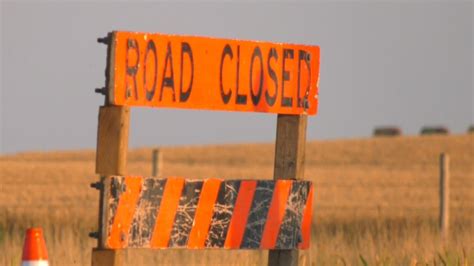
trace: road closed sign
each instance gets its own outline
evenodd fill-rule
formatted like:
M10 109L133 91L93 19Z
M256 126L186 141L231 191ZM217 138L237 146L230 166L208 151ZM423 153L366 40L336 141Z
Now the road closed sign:
M318 90L320 49L315 46L221 39L204 37L169 35L154 33L114 32L110 35L107 86L109 103L113 105L126 106L138 106L213 110L259 112L285 114L316 114L318 105Z

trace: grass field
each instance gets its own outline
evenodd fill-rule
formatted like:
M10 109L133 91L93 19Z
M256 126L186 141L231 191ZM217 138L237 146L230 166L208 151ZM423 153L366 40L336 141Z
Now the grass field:
M379 138L309 142L307 146L305 178L314 181L316 195L314 204L313 239L310 257L304 259L314 265L474 265L474 134L469 135ZM88 232L97 230L98 192L88 185L99 178L94 174L94 150L38 153L34 152L0 156L0 265L19 265L25 227L38 226L44 227L51 265L88 265L95 241L87 237ZM163 157L162 176L245 178L272 178L274 146L270 144L229 145L162 148ZM266 263L266 253L253 251L199 251L177 250L154 252L143 250L126 251L126 260L129 265L154 265L158 262L166 264L235 265L260 265ZM449 153L451 160L451 222L450 240L444 243L440 239L438 229L438 184L439 180L438 157L441 152ZM151 175L151 149L144 148L130 151L128 170L130 174Z

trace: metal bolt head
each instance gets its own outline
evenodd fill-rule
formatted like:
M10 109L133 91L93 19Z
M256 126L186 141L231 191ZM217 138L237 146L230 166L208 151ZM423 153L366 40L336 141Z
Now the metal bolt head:
M98 190L102 189L103 186L101 182L94 182L96 183L91 183L90 186L92 188L94 188Z
M104 95L106 94L106 88L104 87L100 88L96 88L95 91L97 93Z
M91 232L87 235L91 238L93 238L98 239L99 237L99 232L94 231L96 232Z
M109 36L105 36L107 37L101 37L97 38L97 42L100 43L108 45L110 43L110 39Z

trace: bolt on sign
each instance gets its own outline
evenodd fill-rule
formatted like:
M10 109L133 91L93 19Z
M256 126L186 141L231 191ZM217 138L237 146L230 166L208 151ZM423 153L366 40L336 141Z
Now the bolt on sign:
M300 45L250 41L232 40L212 38L116 31L109 34L109 57L107 69L107 87L109 104L123 106L138 106L256 112L287 114L304 114L313 115L317 113L320 50L318 46Z
M313 187L310 181L294 180L226 180L214 178L197 180L176 177L160 178L133 176L112 176L107 185L106 199L108 212L106 222L107 247L112 249L129 248L180 248L197 249L208 248L241 249L305 249L309 248L312 210Z

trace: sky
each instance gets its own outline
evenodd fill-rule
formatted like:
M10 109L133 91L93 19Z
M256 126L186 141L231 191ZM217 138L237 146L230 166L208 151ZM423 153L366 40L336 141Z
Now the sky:
M96 144L98 107L103 103L103 96L94 93L94 89L103 86L105 78L106 47L95 40L113 30L125 30L305 44L320 46L321 52L318 115L308 118L307 140L319 140L370 137L375 126L396 125L407 135L417 135L423 125L444 125L456 134L465 132L474 121L473 56L473 16L474 4L470 2L385 2L367 1L345 2L253 3L183 2L178 3L122 2L9 2L1 1L1 66L0 153L7 154L20 152L80 149L93 149ZM275 140L276 115L259 113L219 112L173 109L132 108L129 147L221 144L219 143L270 142Z

